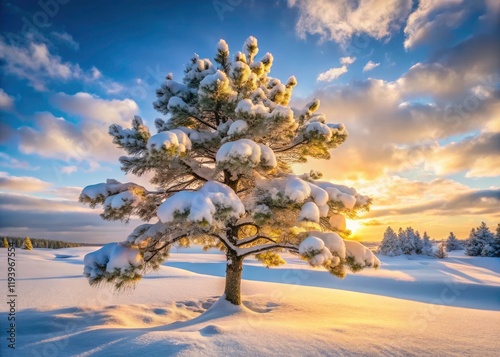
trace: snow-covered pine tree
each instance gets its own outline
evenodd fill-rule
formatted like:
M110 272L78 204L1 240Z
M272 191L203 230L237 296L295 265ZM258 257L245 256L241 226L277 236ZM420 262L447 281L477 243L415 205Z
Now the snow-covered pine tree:
M22 249L28 250L32 250L33 248L32 243L29 237L26 237L24 240Z
M489 256L490 252L490 244L493 243L494 237L493 233L490 231L485 222L482 222L480 226L475 229L471 230L471 233L466 243L465 250L465 254L471 256Z
M446 258L448 255L446 251L445 245L444 243L440 243L435 253L434 254L435 257L441 259Z
M385 232L382 240L378 250L380 254L390 256L397 256L402 254L402 252L399 245L399 241L397 235L391 227L388 227Z
M492 255L490 256L496 257L500 257L500 222L497 226L496 231L496 235L495 233L494 239L491 246L492 248Z
M8 241L6 237L4 237L3 240L3 246L4 248L8 248L9 246L9 245Z
M447 251L460 250L464 248L462 246L452 231L446 241L446 249Z
M430 238L428 235L426 231L424 231L422 242L422 253L423 255L432 256L433 254L432 241L431 243Z
M415 252L414 241L415 243L415 233L412 227L407 227L406 230L402 231L402 235L398 233L398 237L400 241L400 246L403 254L408 255L410 255Z
M151 182L157 189L151 190L134 183L123 183L113 180L84 188L79 200L92 206L103 205L103 219L128 221L131 216L136 216L149 223L138 226L123 243L109 244L85 257L85 274L92 285L104 282L114 283L117 288L136 282L148 270L157 268L167 258L171 245L199 244L224 250L227 258L225 299L236 305L241 303L240 289L243 260L254 255L266 265L282 264L280 253L289 252L300 256L314 266L322 266L335 276L343 277L347 268L356 271L365 267L377 267L380 263L371 251L358 242L342 239L335 231L346 223L343 215L354 217L360 211L369 209L371 199L352 188L319 180L322 175L316 172L300 175L293 174L292 165L306 162L307 158L330 159L330 151L345 141L348 134L343 124L328 124L325 115L317 113L320 103L316 98L301 109L292 108L288 104L297 81L292 75L285 83L269 76L274 57L268 52L257 61L258 45L255 37L248 37L241 52L236 52L231 59L228 46L224 40L218 41L215 65L208 59L195 55L186 66L183 81L177 82L170 73L157 92L154 107L167 118L155 120L156 134L152 133L140 117L134 117L131 129L112 124L109 131L115 144L128 154L120 158L123 172L137 175L152 174Z
M422 254L423 244L423 243L422 239L418 230L417 230L414 235L413 241L412 243L415 254Z

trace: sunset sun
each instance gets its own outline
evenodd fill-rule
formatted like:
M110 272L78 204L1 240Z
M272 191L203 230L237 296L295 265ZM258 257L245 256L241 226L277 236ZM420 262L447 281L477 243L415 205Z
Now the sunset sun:
M362 226L360 222L356 220L346 219L346 228L352 232L352 234L356 233L361 227Z

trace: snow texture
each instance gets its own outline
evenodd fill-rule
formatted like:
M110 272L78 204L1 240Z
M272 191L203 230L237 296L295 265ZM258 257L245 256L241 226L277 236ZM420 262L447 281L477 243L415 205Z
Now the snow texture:
M178 129L168 131L164 131L154 135L149 138L147 144L147 149L151 151L161 151L161 149L170 149L168 148L173 147L180 152L184 152L191 149L192 144L190 139L186 133Z
M346 257L353 258L356 263L362 267L376 267L380 266L380 260L374 255L372 251L360 243L356 241L348 240L343 240L346 248Z
M233 190L221 183L214 181L208 181L199 191L183 191L176 193L166 200L158 209L158 216L161 222L166 223L174 221L177 216L185 217L188 222L199 223L204 221L216 226L224 226L224 221L232 218L237 219L244 214L245 210L243 204ZM225 217L220 217L221 212L227 211Z
M132 247L128 247L121 243L111 243L105 245L98 250L87 254L84 258L84 276L88 278L91 281L101 276L104 272L102 266L106 267L105 272L110 273L122 273L131 268L138 268L142 266L143 262L142 256L137 248Z
M172 252L169 262L158 270L153 278L145 280L140 287L125 294L113 294L110 290L90 288L85 279L76 277L81 274L84 256L95 247L59 249L56 253L69 258L55 258L55 250L16 251L20 280L18 295L24 297L18 311L16 355L113 356L118 354L133 355L282 356L284 350L276 348L276 341L287 341L286 354L290 356L335 355L337 350L342 356L424 356L437 355L458 357L464 355L488 357L496 356L500 347L500 302L497 297L500 286L500 259L465 256L463 250L450 252L450 259L385 257L382 268L376 272L368 270L348 275L343 281L332 277L326 280L324 271L305 266L300 259L287 256L288 266L278 269L268 269L253 259L246 259L243 274L245 281L244 306L231 307L219 299L226 266L225 254L207 254L197 247ZM7 343L1 343L0 355L10 356ZM0 260L7 261L7 249L1 249ZM0 314L0 319L6 322L8 313L4 308ZM468 326L460 330L455 326Z
M314 222L319 223L320 217L320 211L317 205L313 202L306 202L302 207L298 219L300 221L310 221Z
M248 165L252 168L256 167L260 165L267 167L276 167L277 163L274 153L268 146L256 143L249 139L241 139L236 141L224 143L217 152L216 157L217 163L230 163L237 162Z
M233 122L227 132L228 135L230 136L238 134L245 132L248 128L248 125L246 121L242 120L238 120L234 122Z
M141 200L142 200L145 191L144 187L138 185L133 183L122 183L113 179L108 179L106 183L102 183L86 186L82 191L80 195L80 200L87 201L100 201L104 202L104 207L110 209L119 209L128 204L132 204Z

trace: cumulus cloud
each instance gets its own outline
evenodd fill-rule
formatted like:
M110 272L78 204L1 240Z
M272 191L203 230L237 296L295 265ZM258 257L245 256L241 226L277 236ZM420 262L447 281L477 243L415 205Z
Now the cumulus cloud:
M79 49L79 42L75 41L71 34L68 33L63 31L64 32L55 32L55 31L51 33L51 34L55 39L64 44L70 48L76 51L80 50Z
M471 7L464 3L471 3L470 1L458 0L420 0L418 7L415 11L410 14L404 31L406 38L404 42L404 47L408 49L428 40L430 38L448 31L448 32L464 20Z
M372 70L380 65L380 63L376 63L370 60L371 61L367 62L363 69L363 72L371 71Z
M343 66L335 68L335 67L328 70L319 74L317 78L318 81L323 81L330 82L336 79L342 75L348 72L347 68L344 64Z
M348 66L355 62L356 58L357 57L344 57L340 58L341 67L335 67L328 70L319 74L317 78L318 81L323 81L330 82L336 79L342 75L348 72Z
M68 121L61 117L55 117L53 114L46 112L35 114L35 127L29 127L25 126L18 129L20 141L19 146L20 151L26 154L35 154L43 157L59 159L69 163L74 163L91 162L103 160L108 161L115 161L119 154L119 150L115 148L107 134L106 128L99 126L84 122L78 124Z
M51 102L57 107L66 113L79 116L86 121L93 121L97 123L111 124L116 123L123 124L128 123L139 110L137 103L131 99L127 99L119 100L115 99L109 100L103 99L88 93L80 92L73 95L62 93L58 93L51 98Z
M48 46L44 43L38 42L31 40L25 44L19 43L10 44L6 42L4 38L0 36L0 59L3 63L2 67L4 72L29 81L30 86L39 91L43 91L47 90L46 83L49 79L53 79L63 81L68 81L74 79L92 80L92 74L83 70L79 65L69 62L65 62L58 56L50 53Z
M0 89L0 110L4 110L13 108L14 106L14 98L6 93L1 87Z
M491 177L500 176L500 132L495 133L483 133L479 135L467 137L460 141L441 146L441 145L434 146L430 148L425 156L425 165L438 175L446 175L461 172L466 172L466 177Z
M343 65L349 65L353 64L356 60L356 57L347 57L349 56L340 58L340 63Z
M135 101L129 99L119 100L106 100L87 93L77 93L73 95L58 93L52 97L53 104L58 108L69 114L76 116L78 120L69 121L62 117L57 117L48 112L34 114L34 122L32 126L24 126L18 129L20 151L26 154L35 154L40 156L62 160L66 163L54 169L66 174L74 172L78 169L93 170L99 167L98 161L115 162L122 153L113 143L108 134L108 128L110 124L115 123L129 125L131 119L138 111L138 107ZM85 168L81 165L85 163Z
M452 48L442 52L430 61L417 63L399 78L392 81L371 78L342 85L336 84L317 90L313 95L321 100L320 111L324 112L330 121L345 123L350 133L347 143L333 151L333 159L327 168L322 162L311 161L313 168L337 178L358 178L373 179L385 174L418 168L438 172L452 172L451 163L458 160L457 167L464 167L469 164L468 177L483 177L497 171L494 167L497 161L489 156L485 159L473 154L475 161L460 158L459 148L450 146L438 151L452 136L467 136L479 132L500 133L500 92L497 88L500 72L500 58L493 53L500 53L500 45L493 36L473 36ZM431 160L440 161L450 159L450 165L432 164ZM455 159L451 155L453 151L457 152ZM428 165L423 166L424 157ZM477 52L485 55L477 56ZM431 155L435 151L440 154Z
M6 190L20 192L39 192L44 190L51 186L51 184L34 177L18 176L12 176L5 172L0 172L0 190Z
M362 1L356 2L345 0L288 0L288 6L298 8L299 16L296 26L296 31L301 38L306 38L306 34L319 35L322 40L332 40L344 45L356 34L365 34L376 39L388 38L394 30L398 30L410 11L412 4L411 0Z

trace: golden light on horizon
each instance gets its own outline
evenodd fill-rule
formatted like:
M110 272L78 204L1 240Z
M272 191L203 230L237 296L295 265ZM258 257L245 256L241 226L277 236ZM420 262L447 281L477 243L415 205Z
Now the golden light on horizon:
M359 230L361 227L362 226L360 222L355 220L347 219L346 220L346 228L351 231L352 234L355 234L357 230Z

